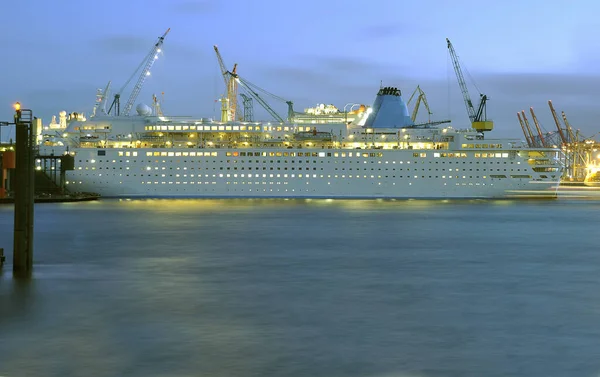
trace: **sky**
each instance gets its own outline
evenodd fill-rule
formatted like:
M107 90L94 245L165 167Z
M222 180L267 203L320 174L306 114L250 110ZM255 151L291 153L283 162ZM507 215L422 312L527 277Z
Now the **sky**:
M333 104L342 109L346 103L372 104L380 85L399 87L406 101L418 84L425 91L432 113L432 120L451 119L455 128L468 127L468 117L446 44L446 38L450 39L460 59L471 96L476 103L480 92L489 96L487 114L495 123L494 136L524 138L515 113L533 106L544 130L552 131L556 129L546 101L551 100L558 111L565 111L572 126L591 138L599 131L600 40L595 37L599 24L600 2L592 0L564 1L553 0L455 1L345 0L304 0L300 2L273 0L165 0L161 1L121 0L86 1L78 0L24 0L2 3L2 54L0 58L0 121L12 120L14 102L19 101L47 124L59 111L91 113L97 91L111 79L114 91L120 89L166 29L172 29L165 39L162 54L155 64L136 102L151 103L152 94L164 93L162 107L165 114L219 118L219 105L215 102L226 90L212 45L217 45L229 69L237 62L240 76L273 94L294 102L296 111L322 103ZM287 114L285 102L264 97L279 114ZM255 104L255 117L269 120L268 115ZM13 137L15 131L2 127L2 139ZM417 120L426 121L427 115L423 108ZM129 97L132 85L123 90L123 97Z

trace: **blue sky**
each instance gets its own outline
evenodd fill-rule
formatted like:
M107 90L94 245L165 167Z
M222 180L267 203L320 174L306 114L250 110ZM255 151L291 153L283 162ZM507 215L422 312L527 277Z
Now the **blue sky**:
M2 14L20 14L16 17L3 17L3 31L0 35L4 53L0 59L0 120L12 119L12 103L18 99L46 123L61 110L90 113L97 90L111 80L117 90L128 78L159 36L168 28L172 29L164 44L164 54L155 64L137 102L151 103L151 94L164 92L163 110L170 115L217 116L218 109L214 101L225 90L212 46L217 43L227 66L237 63L240 76L278 96L294 101L296 111L320 103L331 103L341 108L348 102L371 104L380 84L399 87L407 98L418 84L425 91L435 119L452 119L456 128L466 125L468 119L444 39L450 38L463 64L472 98L477 99L478 93L469 77L473 78L478 88L489 96L488 116L494 119L496 136L523 137L515 113L533 106L545 130L555 129L547 104L550 98L558 111L564 110L573 126L589 137L600 130L596 121L600 112L598 90L600 86L600 43L595 35L600 4L594 1L518 1L486 2L466 0L444 1L427 0L408 2L398 0L346 1L331 0L292 2L269 0L242 1L186 0L151 1L131 0L106 0L99 2L76 0L29 0L2 4ZM268 100L275 109L285 115L286 104ZM267 115L255 107L255 114ZM9 133L2 129L3 139Z

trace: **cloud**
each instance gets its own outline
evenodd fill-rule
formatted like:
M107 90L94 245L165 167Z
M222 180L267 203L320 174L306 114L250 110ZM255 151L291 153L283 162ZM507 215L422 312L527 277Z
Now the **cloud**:
M141 37L130 35L115 35L97 39L94 43L109 56L118 55L133 55L143 59L150 50L158 38L152 40L145 37ZM194 59L203 58L207 55L198 48L168 40L165 37L164 52L175 59Z
M190 0L188 1L184 1L173 3L170 8L176 13L191 14L204 14L214 12L218 7L216 1L204 1L200 0L194 1Z
M114 35L101 38L95 41L96 46L108 53L120 54L129 53L135 54L148 52L152 42L146 38L139 37L131 35Z
M356 83L365 82L369 82L378 83L382 80L391 83L390 78L397 78L396 72L401 71L409 71L399 67L386 65L367 61L363 59L352 57L303 56L292 58L293 61L300 62L300 66L282 66L259 68L260 72L268 73L270 79L276 78L278 82L282 80L291 84L300 86L313 85L323 86L330 85L335 87L350 82ZM398 85L407 80L403 80L391 85Z
M364 38L373 39L388 38L397 36L402 35L413 34L412 30L406 27L406 25L402 25L399 23L393 23L395 24L390 24L372 25L364 27L358 31L359 35Z
M560 96L576 98L584 101L591 100L596 93L600 84L600 75L535 74L486 74L480 80L479 87L491 86L498 94L505 94L509 95L519 93L525 94L536 97L541 96Z
M356 58L352 57L318 57L315 61L315 65L328 72L339 73L341 70L344 73L358 74L384 70L389 68L381 66L381 65Z

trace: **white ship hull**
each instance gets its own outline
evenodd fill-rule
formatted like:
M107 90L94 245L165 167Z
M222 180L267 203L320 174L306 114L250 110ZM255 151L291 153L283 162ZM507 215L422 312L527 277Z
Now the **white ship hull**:
M555 178L541 177L518 151L496 151L493 158L476 158L476 151L462 151L459 157L446 157L434 150L400 149L396 150L280 149L192 149L188 148L154 149L146 148L102 149L83 148L75 150L75 170L65 173L69 190L80 192L94 192L106 197L250 197L321 198L502 198L525 197L556 197L561 172L554 173Z
M373 105L358 122L300 124L296 123L216 122L210 119L172 118L140 114L136 116L101 116L88 120L75 116L68 122L61 120L65 126L60 136L44 136L40 150L41 155L59 155L67 153L74 159L64 166L66 184L70 191L97 193L105 197L265 197L306 198L479 198L556 197L563 166L559 161L560 150L549 148L528 148L517 140L488 138L489 132L485 134L474 128L459 130L450 126L440 129L435 124L415 126L397 88L385 87L380 89Z

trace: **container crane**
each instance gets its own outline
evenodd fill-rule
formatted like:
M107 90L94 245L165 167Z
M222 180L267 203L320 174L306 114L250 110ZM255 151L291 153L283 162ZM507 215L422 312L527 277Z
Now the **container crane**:
M534 147L535 146L533 141L530 137L522 118L521 117L521 113L519 112L517 112L517 116L522 129L524 135L528 146L530 147Z
M547 145L542 132L540 125L533 109L533 107L530 107L530 113L531 113L534 124L538 133L540 142L542 147L547 147Z
M525 110L522 110L521 113L525 126L529 133L530 137L530 139L534 147L540 147L540 145L538 141L535 137L531 129L530 124L525 114Z
M452 59L453 65L467 110L472 127L473 128L478 131L489 131L493 129L493 122L486 119L486 110L487 96L480 93L480 101L477 110L475 110L464 79L457 55L449 39L446 38L448 49Z
M585 170L588 165L588 159L582 146L581 141L579 135L579 130L576 131L576 134L573 133L573 129L570 124L568 120L564 111L562 111L561 114L565 125L568 132L570 141L571 143L570 148L570 152L573 153L573 171L572 175L577 177L583 174L585 178Z
M120 90L115 95L108 112L109 114L114 108L114 115L121 115L128 116L134 103L140 92L146 79L150 74L150 70L154 63L158 58L158 52L160 54L164 39L171 29L169 27L166 32L161 36L147 55ZM123 112L120 111L120 100L121 94L140 70L141 68L141 71L137 81L124 108Z
M578 136L577 136L573 133L573 129L570 124L568 120L564 111L562 111L561 114L569 136L569 141L572 143L579 143L580 141Z
M549 100L548 103L553 117L556 125L563 145L566 145L568 142L567 138L563 132L559 119L554 108L551 100Z

